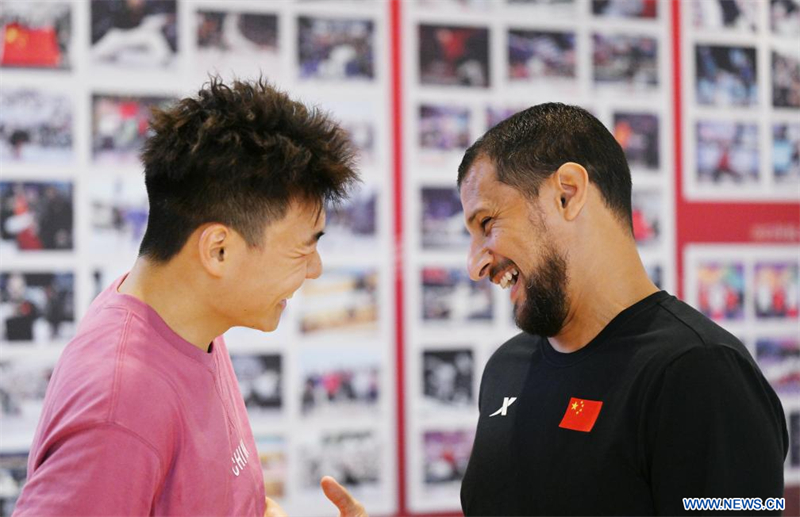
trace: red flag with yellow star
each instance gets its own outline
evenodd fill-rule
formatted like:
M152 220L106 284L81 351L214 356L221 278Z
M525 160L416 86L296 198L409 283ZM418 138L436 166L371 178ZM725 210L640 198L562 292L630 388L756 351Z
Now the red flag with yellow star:
M61 59L61 52L58 45L57 35L55 29L51 27L37 28L28 27L19 23L14 22L6 25L0 55L0 61L3 66L9 66L56 67L60 65Z
M599 415L603 402L576 398L572 397L569 402L566 412L558 427L584 432L589 432L593 427Z

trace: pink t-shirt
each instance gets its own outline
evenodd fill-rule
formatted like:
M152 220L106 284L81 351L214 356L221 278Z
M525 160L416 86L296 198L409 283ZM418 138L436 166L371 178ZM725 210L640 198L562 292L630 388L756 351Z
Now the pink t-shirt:
M94 300L75 337L66 347L54 371L28 461L28 478L13 515L57 515L61 516L122 515L263 516L265 505L263 476L247 414L223 338L216 338L207 354L175 334L153 309L136 298L116 292L122 277Z

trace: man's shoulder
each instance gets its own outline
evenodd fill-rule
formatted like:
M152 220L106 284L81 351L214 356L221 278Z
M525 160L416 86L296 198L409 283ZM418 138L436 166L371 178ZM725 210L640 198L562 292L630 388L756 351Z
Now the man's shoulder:
M491 356L484 369L481 379L479 402L479 409L491 401L515 398L521 391L534 354L540 354L540 338L536 336L522 332L504 342Z
M101 308L83 322L78 332L64 350L51 379L46 402L46 410L53 420L50 424L55 429L77 428L104 423L118 424L146 438L153 430L159 435L161 423L174 421L174 415L180 411L180 397L162 365L158 365L158 356L139 350L130 335L139 331L133 315L123 307L106 306Z
M527 365L532 355L540 351L541 343L540 345L541 338L524 332L521 332L504 342L491 356L486 366L485 370L489 371L498 368L504 369L511 365Z
M112 381L116 370L120 365L118 359L120 343L124 342L128 330L126 323L129 316L124 309L111 307L98 307L82 321L75 336L68 343L59 359L53 379L59 389L65 389L59 385L68 380L79 383L84 390L106 389L105 383Z
M660 324L651 330L662 333L671 344L669 357L673 360L685 354L699 349L712 350L726 350L743 356L752 361L748 351L739 338L735 336L694 308L682 301L674 297L669 297L660 303Z

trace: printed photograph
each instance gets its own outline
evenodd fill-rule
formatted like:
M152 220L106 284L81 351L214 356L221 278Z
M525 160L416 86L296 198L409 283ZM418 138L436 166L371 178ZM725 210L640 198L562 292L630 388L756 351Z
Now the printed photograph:
M378 241L377 217L378 188L374 185L362 184L354 190L348 199L338 206L328 206L326 210L326 219L325 236L319 241L318 248L323 258L329 253L375 252Z
M71 67L70 46L72 35L72 22L69 2L43 1L17 2L5 1L0 10L0 27L2 27L2 44L0 48L0 67L46 69L67 69Z
M770 0L769 15L771 28L774 35L784 37L796 37L800 36L800 0Z
M2 405L3 443L14 443L25 442L33 437L43 406L47 385L51 377L55 364L55 358L27 357L10 360L0 360L0 401Z
M426 267L421 270L422 292L422 322L433 325L440 325L444 324L458 326L471 322L491 321L493 317L492 283L487 279L476 282L471 281L465 268Z
M658 12L658 0L592 0L592 13L596 16L614 18L656 19Z
M302 389L301 400L301 412L303 416L326 417L333 418L377 414L380 394L381 360L378 348L366 349L354 348L346 349L340 348L325 350L303 350L300 355L300 366Z
M4 87L0 91L0 160L7 165L16 163L27 164L41 163L62 165L73 160L73 116L71 99L65 95L28 88Z
M324 433L316 440L301 447L299 451L299 467L303 488L319 490L319 480L326 475L330 475L349 489L359 491L366 487L374 487L381 483L381 460L383 445L374 431L344 431Z
M511 84L549 83L562 84L566 82L574 82L576 75L576 36L574 32L567 32L511 29L508 33L508 79Z
M702 262L697 269L697 290L698 310L711 319L718 321L741 321L744 317L744 295L745 285L743 264L736 262Z
M490 106L486 108L486 131L520 111L526 109L526 107L513 108L497 107Z
M0 453L0 517L10 517L13 512L16 502L26 481L27 475L27 467L28 451L22 451L16 452L8 451ZM5 409L3 413L5 419Z
M695 81L697 104L705 106L727 107L729 106L754 107L758 105L758 91L756 51L755 47L739 46L695 45Z
M69 339L74 335L75 323L74 278L73 273L37 273L3 272L0 276L0 320L2 327L2 340L12 343L31 343L44 344Z
M0 181L0 251L5 257L16 252L68 250L73 250L73 186L71 182L14 182Z
M792 55L782 52L777 52L773 49L772 54L772 65L771 69L772 79L772 102L774 107L779 108L800 108L800 52L796 52Z
M149 205L143 178L138 175L126 175L124 176L106 176L92 179L88 184L91 230L89 245L92 255L98 257L130 257L131 263L136 256L147 224Z
M456 86L486 88L490 86L489 29L481 27L420 24L418 32L419 38L419 61L420 81L422 85Z
M632 217L634 236L638 247L648 249L661 245L662 220L663 214L663 196L661 190L642 190L634 190L632 194Z
M741 31L754 34L758 29L759 9L760 0L692 0L691 7L692 24L696 29L705 30L726 30Z
M375 76L375 35L374 22L368 19L323 18L300 16L298 20L298 46L299 74L301 79L340 80L372 80Z
M561 19L573 17L577 15L578 7L576 0L506 0L508 6L517 9L524 9L524 12L528 12L532 15L544 17L548 19L552 18Z
M301 290L302 296L302 306L298 306L301 333L310 334L326 331L368 332L373 333L377 331L379 311L378 302L378 272L373 268L336 268L326 269L325 274L318 279L306 281Z
M797 319L800 300L800 281L798 261L760 261L755 264L754 275L754 291L755 315L760 318Z
M265 496L272 498L282 498L286 496L286 485L288 477L288 470L287 447L286 441L282 436L272 435L263 435L255 434L255 440L262 469L265 486Z
M593 75L595 87L609 87L623 91L642 92L655 91L659 85L658 60L658 43L656 38L644 36L638 36L626 34L606 34L594 33L593 38Z
M613 116L613 134L623 149L629 165L632 171L642 170L640 171L655 172L660 168L659 146L660 142L659 119L658 115L650 113L615 112Z
M696 126L697 136L696 150L697 162L697 178L700 183L728 184L754 184L758 182L759 172L759 153L758 124L723 121L698 121Z
M419 142L420 148L427 151L442 152L458 151L462 152L468 148L472 142L470 131L470 125L471 113L469 108L449 105L435 105L421 104L419 110Z
M421 228L422 248L427 249L433 249L459 251L467 252L469 244L469 235L465 228L463 214L459 194L455 188L423 187L420 192L422 199L422 213Z
M240 391L244 400L250 418L256 420L262 417L272 415L282 407L282 380L283 376L282 367L282 357L278 354L265 354L231 353L231 360L239 385Z
M94 161L98 164L111 165L131 165L139 163L138 156L142 146L148 135L151 108L166 108L176 100L168 97L142 96L93 95L92 104L92 153Z
M475 398L473 388L475 367L472 350L468 348L451 350L427 350L423 352L423 399L421 404L423 411L438 414L443 410L456 409L471 409L475 404Z
M274 14L250 12L211 10L200 10L196 12L197 36L196 67L203 75L218 72L224 76L258 78L261 72L267 77L274 77L280 74L280 65L278 17Z
M767 380L779 395L800 395L800 339L787 337L785 338L760 338L756 340L756 359L761 370Z
M772 126L772 164L775 183L780 185L785 184L795 184L800 183L800 123L785 124L779 123Z
M431 430L423 433L424 471L424 481L426 489L432 489L451 486L458 487L465 473L474 439L474 431L468 430Z
M176 6L176 0L91 0L91 46L90 53L93 63L131 68L167 68L176 61L178 36Z

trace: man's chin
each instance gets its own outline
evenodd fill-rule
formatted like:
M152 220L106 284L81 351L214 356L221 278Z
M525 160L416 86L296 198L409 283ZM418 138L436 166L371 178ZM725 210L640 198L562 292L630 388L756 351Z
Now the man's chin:
M524 301L514 304L514 317L515 325L521 330L529 334L545 337L551 337L557 335L560 331L560 325L556 330L554 325L548 325L548 322L532 318L530 313L526 309Z
M255 322L244 326L251 329L256 330L263 332L272 332L276 330L278 326L280 319L279 317L275 318L265 319L263 321Z

